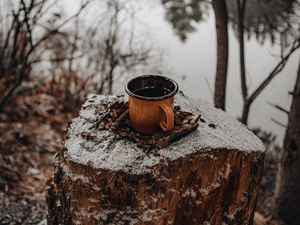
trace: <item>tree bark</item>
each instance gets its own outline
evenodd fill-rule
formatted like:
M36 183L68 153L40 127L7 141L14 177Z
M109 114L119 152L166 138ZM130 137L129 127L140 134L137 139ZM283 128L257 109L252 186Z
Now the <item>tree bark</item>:
M47 197L49 225L65 224L83 224L87 225L106 224L121 225L125 224L140 225L194 225L205 224L218 225L222 224L243 225L252 223L258 192L263 172L264 147L260 140L243 125L220 110L213 108L207 103L177 95L176 103L184 107L195 114L200 111L204 122L193 133L163 149L146 152L138 148L132 143L117 136L113 133L97 128L96 124L101 122L101 115L97 114L105 109L115 97L91 95L83 106L79 117L73 120L69 128L64 151L55 157L55 172L48 189ZM87 139L81 136L89 130L90 134Z
M226 98L226 84L227 78L228 56L228 18L226 1L222 0L213 0L213 6L215 17L217 40L217 66L216 71L215 84L214 103L220 108L225 110Z
M288 224L294 225L299 224L300 218L300 150L300 60L299 64L296 81L293 93L293 98L289 114L289 118L285 136L284 141L283 151L279 165L279 169L277 177L276 200L278 212L279 216Z

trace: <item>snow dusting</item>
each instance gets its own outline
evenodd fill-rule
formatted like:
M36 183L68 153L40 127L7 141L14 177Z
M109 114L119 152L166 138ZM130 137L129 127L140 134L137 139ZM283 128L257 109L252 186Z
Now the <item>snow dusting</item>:
M264 152L265 148L261 141L245 126L221 110L214 107L210 104L201 100L189 98L180 93L175 96L175 105L180 105L183 111L192 111L196 116L200 113L205 122L201 121L197 130L193 132L163 149L157 150L156 154L150 153L146 153L129 140L121 138L115 134L106 130L98 129L95 125L101 118L99 111L107 109L112 102L117 98L126 100L126 97L120 96L89 95L80 112L79 117L73 119L68 131L68 137L65 143L67 151L67 158L76 163L92 166L96 169L100 169L116 171L120 170L134 174L141 174L150 171L152 167L162 162L172 161L193 153L200 152L210 153L214 151L234 150L248 152ZM80 134L85 131L88 132L95 138L91 140L84 139Z

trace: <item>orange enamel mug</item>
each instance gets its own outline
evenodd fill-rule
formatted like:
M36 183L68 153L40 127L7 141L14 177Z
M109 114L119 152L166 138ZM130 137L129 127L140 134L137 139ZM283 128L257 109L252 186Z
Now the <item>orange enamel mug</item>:
M167 131L174 129L174 113L173 108L174 96L178 90L178 84L173 80L169 78L163 76L157 75L143 75L138 77L134 78L128 82L125 88L126 91L129 96L129 116L131 127L137 131L141 133L148 134L152 134L160 130Z

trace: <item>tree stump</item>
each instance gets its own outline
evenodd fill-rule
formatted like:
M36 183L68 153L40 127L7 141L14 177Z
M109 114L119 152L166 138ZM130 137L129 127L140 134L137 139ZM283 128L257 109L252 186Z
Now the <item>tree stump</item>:
M69 127L64 150L55 157L55 172L53 178L49 183L47 196L48 212L48 224L83 224L87 225L102 224L154 225L247 224L252 223L258 193L263 171L264 147L261 141L245 126L222 111L201 100L188 98L182 94L177 94L175 104L179 105L186 111L191 111L196 115L201 113L201 122L196 130L165 148L146 153L128 140L120 137L110 131L97 129L87 137L81 133L87 131L97 123L97 111L105 109L116 96L90 95L77 118L73 119Z

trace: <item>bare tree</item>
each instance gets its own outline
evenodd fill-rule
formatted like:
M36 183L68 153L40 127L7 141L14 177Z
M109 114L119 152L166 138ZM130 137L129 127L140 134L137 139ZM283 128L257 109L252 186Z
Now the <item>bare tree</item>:
M135 12L131 2L116 0L110 0L108 1L103 1L101 7L104 3L104 10L100 10L97 22L86 30L82 49L88 49L86 64L85 68L89 80L95 83L97 92L111 94L113 91L113 84L115 79L120 78L124 74L144 66L151 61L155 54L153 48L145 42L137 41L134 34ZM129 31L124 29L125 26L130 27Z
M77 12L64 20L60 20L58 15L53 14L53 18L58 21L54 27L50 28L42 24L43 16L47 14L51 8L55 5L56 1L46 0L19 0L17 4L17 9L12 8L7 16L8 26L4 35L5 37L2 43L0 43L0 89L1 93L0 98L0 109L3 109L4 105L17 88L24 80L28 78L34 62L38 62L41 56L43 51L39 51L40 46L48 40L52 36L60 32L60 29L72 20L78 16L87 5L89 2L83 2ZM43 29L44 31L40 37L35 36L36 30Z
M248 124L248 119L250 108L253 102L268 85L283 69L289 58L299 47L299 35L296 27L299 27L297 11L296 8L299 7L293 4L298 1L292 0L288 1L278 0L272 2L272 8L269 1L249 0L236 0L236 2L228 1L230 20L237 34L239 42L241 88L243 100L243 107L242 114L240 119L244 124ZM246 73L245 50L245 42L244 38L246 32L249 38L253 34L255 34L257 39L263 41L269 36L273 44L276 39L280 39L281 43L280 61L278 62L267 76L253 92L249 95ZM288 45L287 39L292 39L294 43Z
M249 111L251 106L253 102L269 84L278 74L282 71L291 55L300 47L300 38L293 42L286 52L287 53L281 53L280 61L277 63L268 75L260 84L244 101L242 114L241 118L241 122L247 124L248 120Z
M277 175L276 198L278 212L279 216L283 219L286 224L294 225L299 224L300 218L300 192L299 194L300 186L300 119L300 60L294 90L292 93L293 97L291 107L289 113L289 118L284 140L283 151L280 162L279 166L279 170Z

